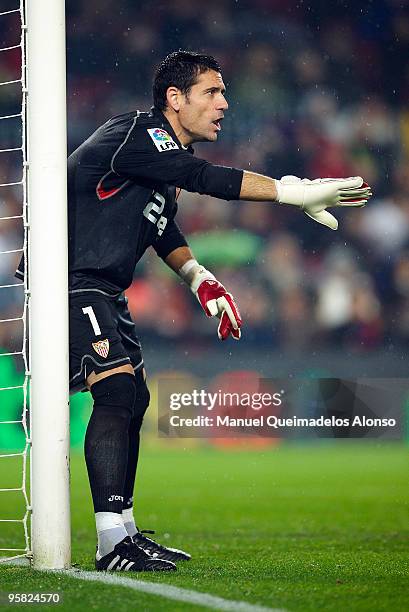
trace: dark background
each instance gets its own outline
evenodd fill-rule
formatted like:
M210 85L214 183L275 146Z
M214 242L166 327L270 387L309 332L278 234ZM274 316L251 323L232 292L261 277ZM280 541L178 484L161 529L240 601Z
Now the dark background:
M68 135L70 152L112 114L150 107L153 68L167 53L180 48L212 53L222 65L230 107L218 143L198 145L195 153L212 161L265 173L277 177L287 174L310 177L362 175L373 186L374 196L365 210L336 211L341 227L336 233L311 221L296 209L268 203L226 202L194 194L181 195L178 219L200 262L209 267L236 297L244 319L242 342L218 344L214 322L206 319L190 293L155 255L147 255L137 268L128 297L145 349L149 369L156 371L173 365L211 374L219 368L258 368L264 375L311 372L337 375L405 376L409 332L409 108L409 15L407 3L393 0L366 2L307 2L209 0L204 4L195 0L141 3L122 0L67 1ZM22 222L0 220L0 251L21 247ZM21 215L21 188L0 189L0 216ZM19 50L0 53L0 81L18 78L20 59ZM0 47L15 44L20 34L18 16L0 17ZM22 307L18 289L0 291L0 319L12 317ZM0 86L0 114L19 111L21 87ZM10 181L21 174L20 154L0 154L0 178ZM5 351L20 343L21 334L14 323L0 323L0 345ZM1 148L19 139L18 120L0 123ZM0 284L11 283L17 256L0 255ZM1 10L15 7L13 0L7 0Z

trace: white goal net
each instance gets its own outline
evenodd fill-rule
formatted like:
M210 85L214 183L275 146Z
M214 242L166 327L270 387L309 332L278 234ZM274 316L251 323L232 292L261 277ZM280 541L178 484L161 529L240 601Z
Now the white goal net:
M32 558L35 569L62 569L70 566L68 339L68 275L67 202L65 24L65 0L1 0L0 11L0 562L21 556ZM19 281L14 278L14 271L23 254L26 271ZM28 427L28 400L30 405L30 423Z
M28 488L28 458L30 445L28 421L28 388L30 375L27 350L27 332L29 291L26 276L24 281L18 281L14 276L15 267L24 253L27 262L28 228L26 121L26 27L24 2L21 0L19 5L0 12L0 488L0 562L30 555L30 544L29 529L30 508Z

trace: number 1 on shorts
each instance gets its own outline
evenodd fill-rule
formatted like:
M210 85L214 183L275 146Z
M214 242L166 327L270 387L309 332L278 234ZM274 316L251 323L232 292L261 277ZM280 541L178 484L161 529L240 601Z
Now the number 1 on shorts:
M101 335L101 331L94 312L92 306L90 306L82 308L83 314L88 315L95 335Z

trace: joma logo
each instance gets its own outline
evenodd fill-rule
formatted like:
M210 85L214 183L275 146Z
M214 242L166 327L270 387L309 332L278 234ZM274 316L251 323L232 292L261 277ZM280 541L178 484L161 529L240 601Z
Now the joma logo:
M123 497L118 495L111 495L108 499L108 501L122 501L123 503Z

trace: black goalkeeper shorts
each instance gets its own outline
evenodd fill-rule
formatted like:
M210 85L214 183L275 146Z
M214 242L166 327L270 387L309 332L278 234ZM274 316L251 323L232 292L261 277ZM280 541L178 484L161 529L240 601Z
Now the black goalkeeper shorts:
M70 327L69 342L70 364L70 392L74 393L86 389L85 379L94 371L96 374L130 363L136 372L143 368L143 361L140 342L136 334L135 326L127 306L127 298L122 294L111 296L100 290L78 290L70 291L69 300L69 323Z

